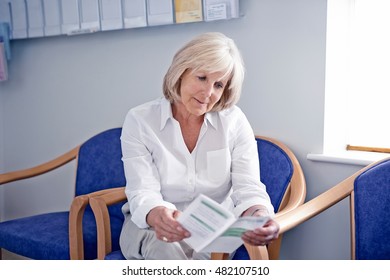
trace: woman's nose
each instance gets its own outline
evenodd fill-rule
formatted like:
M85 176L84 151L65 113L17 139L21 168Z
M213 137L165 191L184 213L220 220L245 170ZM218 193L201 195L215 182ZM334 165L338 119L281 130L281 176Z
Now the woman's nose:
M213 91L213 86L212 84L209 84L205 85L205 86L203 91L205 96L210 97L212 95Z

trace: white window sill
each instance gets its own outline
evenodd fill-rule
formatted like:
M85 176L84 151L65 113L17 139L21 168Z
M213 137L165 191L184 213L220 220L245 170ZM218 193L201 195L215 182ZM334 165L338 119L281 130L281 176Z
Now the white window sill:
M314 161L326 162L335 163L340 163L344 164L357 165L365 166L374 162L385 158L390 157L390 153L377 153L371 152L349 151L345 151L343 152L330 154L330 153L317 154L311 153L307 155L307 159Z

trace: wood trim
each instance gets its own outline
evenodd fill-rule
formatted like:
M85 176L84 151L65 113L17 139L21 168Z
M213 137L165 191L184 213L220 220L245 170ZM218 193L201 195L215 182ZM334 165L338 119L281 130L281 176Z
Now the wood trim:
M303 204L305 200L306 196L306 182L304 174L300 164L294 153L283 143L281 141L268 137L258 135L254 136L259 139L267 140L281 148L288 156L293 164L294 172L291 179L290 184L283 197L280 207L276 211L277 215L281 215L287 213L292 210ZM255 253L255 249L251 248L253 255L250 259L257 259L260 257L266 257L272 260L276 260L280 258L279 257L280 249L283 235L281 233L276 241L272 242L268 247L268 253L260 252Z
M371 152L386 153L390 153L390 148L378 147L373 147L361 146L347 145L346 148L346 150L351 151L360 151Z
M266 246L254 246L244 243L245 247L250 257L250 260L269 260L269 256L268 251Z
M101 197L97 196L98 197L91 197L90 204L96 219L97 229L97 234L98 254L97 258L100 260L104 260L105 256L112 251L111 236L110 223L110 219L108 209L104 201Z
M69 213L69 235L70 257L71 260L84 260L84 252L83 231L82 222L86 206L88 205L89 200L87 195L81 195L74 198L71 205Z
M315 216L350 195L353 188L353 182L356 176L356 175L351 177L313 199L307 202L295 209L287 213L280 215L276 214L275 217L276 222L278 222L280 227L280 234L281 234L293 228Z
M228 260L229 256L229 253L218 253L214 252L212 253L211 254L211 260Z
M279 213L286 213L304 203L306 196L306 182L304 174L300 164L294 153L282 142L273 138L257 135L256 134L256 138L263 139L271 142L280 147L288 155L292 162L294 168L294 172L291 179L290 185L283 198L280 208L275 210Z
M351 259L354 260L356 259L356 245L355 226L355 207L354 203L355 197L354 191L352 191L350 197L350 224L351 242Z
M69 162L73 160L77 157L80 146L77 147L66 153L52 160L42 164L26 169L0 174L0 185L15 181L32 177L37 176L55 169L64 165Z
M125 187L120 187L116 188L107 189L93 193L88 195L90 204L93 212L95 216L96 222L97 227L98 259L103 260L107 254L108 254L112 251L111 236L110 218L108 210L108 206L118 203L122 201L126 200Z

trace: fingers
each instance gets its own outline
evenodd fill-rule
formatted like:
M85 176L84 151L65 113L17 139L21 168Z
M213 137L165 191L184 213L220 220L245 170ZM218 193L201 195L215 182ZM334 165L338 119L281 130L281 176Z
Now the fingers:
M189 233L174 219L166 219L162 218L162 223L157 226L154 228L157 235L157 238L163 241L168 242L173 242L180 241L187 237L189 237Z
M247 243L256 246L262 246L270 244L273 240L277 239L279 235L279 226L275 221L271 220L268 222L261 228L256 229L252 231L247 231L247 232L243 234L242 239Z
M179 214L179 211L170 209L163 207L157 207L152 209L149 214L147 219L150 226L152 226L156 233L157 238L162 241L167 242L173 242L180 241L190 236L190 233L183 228L176 220L176 218Z

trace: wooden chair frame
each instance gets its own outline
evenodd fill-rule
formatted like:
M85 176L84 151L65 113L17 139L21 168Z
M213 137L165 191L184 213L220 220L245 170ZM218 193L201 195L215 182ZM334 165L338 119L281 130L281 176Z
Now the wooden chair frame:
M71 259L84 259L83 239L82 220L85 209L88 204L89 197L86 195L82 195L74 198L71 205L69 215L69 232L70 254ZM0 185L24 179L35 177L51 171L60 167L72 161L77 159L80 145L68 152L61 155L54 159L39 165L29 168L21 170L0 174ZM1 258L1 250L0 252L0 260Z
M104 259L106 255L112 251L110 221L108 210L108 206L127 200L125 193L125 187L121 187L119 188L115 188L105 191L100 191L93 193L87 195L90 204L95 216L97 225L98 247L98 259ZM299 206L303 204L306 196L306 184L302 169L297 159L291 150L285 145L279 141L272 138L260 136L256 136L256 138L260 138L271 142L278 146L285 151L290 158L294 168L294 172L287 190L283 198L281 205L278 210L276 215L279 216L288 213ZM280 237L276 240L267 248L263 246L253 246L246 244L245 245L251 259L279 259L279 251L281 244L282 234ZM221 253L212 253L211 259L226 259L229 254Z
M280 147L289 157L292 162L294 170L291 180L280 205L279 209L275 209L276 212L275 217L282 215L291 211L304 203L306 195L306 183L303 171L298 160L293 152L282 142L273 138L257 135L256 138L264 139ZM279 255L283 234L280 232L278 239L273 241L268 247L262 246L254 246L244 243L251 260L275 260L279 259ZM216 260L228 259L228 254L222 253L212 253L211 259Z
M355 227L354 212L354 182L357 177L364 172L372 167L390 159L390 158L387 158L373 163L363 168L349 177L328 190L293 210L276 216L275 220L280 224L280 233L283 233L303 223L313 217L321 213L347 197L350 197L350 215L351 237L351 259L355 259L355 235L354 231Z

